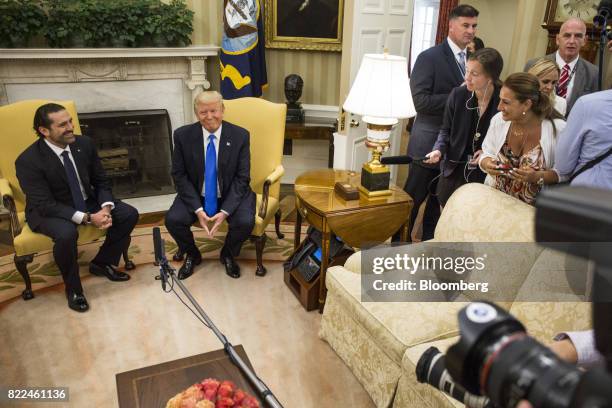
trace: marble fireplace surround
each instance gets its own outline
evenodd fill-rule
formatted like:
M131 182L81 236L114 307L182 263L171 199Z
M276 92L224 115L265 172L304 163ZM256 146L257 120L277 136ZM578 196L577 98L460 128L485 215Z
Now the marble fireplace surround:
M219 47L210 45L175 48L112 48L90 49L0 49L0 106L26 99L45 99L74 100L80 113L129 110L167 109L170 117L172 130L194 121L192 102L195 95L202 90L210 88L206 67L208 58L217 58ZM165 196L147 197L127 200L142 213L168 210L174 195Z
M0 106L25 99L42 98L74 100L79 112L93 112L119 110L167 109L174 129L193 121L192 99L200 90L211 88L207 77L206 64L208 58L216 58L220 47L211 45L174 48L26 49L0 49Z

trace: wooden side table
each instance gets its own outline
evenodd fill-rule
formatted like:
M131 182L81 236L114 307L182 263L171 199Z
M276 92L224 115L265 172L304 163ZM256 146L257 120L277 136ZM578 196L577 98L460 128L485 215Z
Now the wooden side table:
M285 139L292 140L326 140L329 144L328 168L333 168L334 146L334 139L333 134L335 130L333 121L322 119L308 119L303 123L287 123L285 127Z
M348 245L360 248L367 244L374 244L384 242L403 226L402 232L404 241L407 240L409 215L413 205L412 198L401 189L394 185L390 186L392 192L390 196L368 199L361 194L358 200L346 201L334 193L335 182L348 182L354 185L359 185L360 173L343 170L326 169L304 172L295 181L295 189L297 216L295 227L294 248L299 247L302 218L306 219L310 225L322 232L321 271L319 275L319 311L322 312L326 295L325 279L328 266L330 239L332 232ZM312 291L314 282L309 286Z
M257 393L237 366L233 364L224 350L217 350L211 352L121 373L116 375L119 408L156 407L165 407L167 401L179 392L198 382L211 377L221 381L230 380L261 402ZM240 344L234 348L248 366L252 368L244 349Z

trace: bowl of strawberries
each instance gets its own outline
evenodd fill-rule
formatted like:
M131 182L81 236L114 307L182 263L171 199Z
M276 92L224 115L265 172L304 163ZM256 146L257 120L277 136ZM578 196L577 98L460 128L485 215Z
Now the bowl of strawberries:
M258 400L241 389L237 388L233 382L229 381L221 381L212 378L208 378L198 383L194 384L185 390L177 394L167 402L166 408L260 408Z

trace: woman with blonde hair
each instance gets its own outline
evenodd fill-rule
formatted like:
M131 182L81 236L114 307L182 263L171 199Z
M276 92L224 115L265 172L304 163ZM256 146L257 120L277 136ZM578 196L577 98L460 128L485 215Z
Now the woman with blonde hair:
M555 89L560 77L560 69L556 62L545 58L541 58L535 62L535 63L527 72L537 77L540 83L540 90L551 98L551 101L554 108L560 115L564 117L566 113L567 105L566 99L556 95Z
M565 121L558 119L548 96L540 90L539 78L527 73L516 73L510 75L503 84L500 92L499 113L492 118L487 134L483 142L479 164L481 169L488 174L485 183L492 186L529 204L534 204L536 195L544 185L555 184L561 181L558 173L555 169L555 160L554 153L557 134L565 128Z

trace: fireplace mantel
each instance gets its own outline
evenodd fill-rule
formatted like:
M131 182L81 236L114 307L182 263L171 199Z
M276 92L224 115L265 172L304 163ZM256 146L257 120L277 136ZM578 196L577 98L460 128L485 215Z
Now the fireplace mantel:
M65 49L57 48L35 48L13 49L0 49L0 60L23 59L82 59L131 58L174 57L208 57L217 55L219 47L211 45L195 46L171 48L69 48Z
M211 85L207 77L206 60L210 57L217 57L219 46L205 45L173 48L96 48L62 49L43 48L37 49L0 49L0 105L12 103L10 87L14 85L63 84L93 82L162 80L179 79L183 81L185 94L185 106L189 106L194 96L202 90L209 89ZM39 98L46 98L43 93Z

